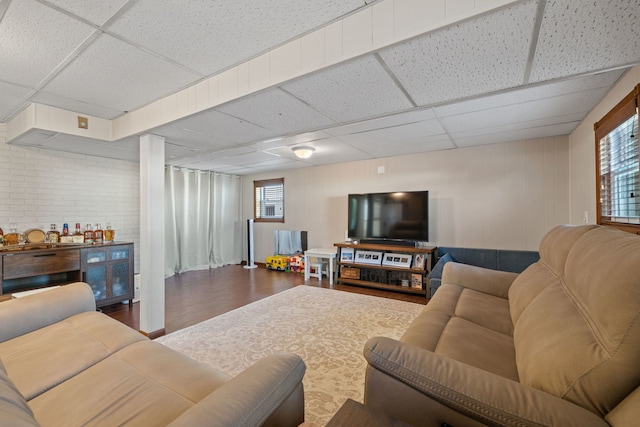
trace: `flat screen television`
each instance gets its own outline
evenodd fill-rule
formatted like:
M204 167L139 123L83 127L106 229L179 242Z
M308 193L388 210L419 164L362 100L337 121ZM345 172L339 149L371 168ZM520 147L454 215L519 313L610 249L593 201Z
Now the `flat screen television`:
M429 241L429 202L428 191L414 191L410 192L392 192L384 193L348 194L348 238L364 241L392 240L407 241Z

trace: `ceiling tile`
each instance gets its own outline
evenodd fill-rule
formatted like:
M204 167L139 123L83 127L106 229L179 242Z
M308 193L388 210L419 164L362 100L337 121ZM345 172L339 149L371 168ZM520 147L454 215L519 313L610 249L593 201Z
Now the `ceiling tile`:
M15 111L19 109L24 105L25 105L30 96L34 91L27 88L0 81L0 123L6 122L8 117L12 116Z
M239 119L214 110L209 110L172 123L170 127L174 131L169 131L168 135L184 144L188 144L189 140L193 140L194 147L203 149L207 148L203 144L209 143L211 148L217 147L219 148L228 146L230 144L243 144L269 138L273 136L274 132L270 131L245 120ZM161 128L166 130L166 126Z
M608 0L577 3L573 0L555 0L546 4L539 34L531 75L531 81L540 81L604 69L627 64L636 64L640 62L640 49L638 44L640 39L640 3L636 0Z
M186 86L196 80L198 76L159 58L105 34L103 34L43 88L47 92L67 96L80 101L99 105L113 110L128 111L138 108Z
M101 25L104 23L118 11L129 0L111 0L107 1L101 0L46 0L46 2L56 6L97 25Z
M605 87L548 99L535 100L527 102L482 110L458 115L443 117L441 121L448 132L459 132L513 123L524 122L537 119L548 118L574 113L580 113L584 116L599 102L606 93Z
M46 105L54 106L60 108L93 116L108 119L113 119L123 114L122 111L115 110L98 105L72 99L69 99L63 96L41 91L39 91L30 99L34 102Z
M393 80L378 62L372 54L330 68L299 79L282 86L285 90L322 112L342 123L351 121L365 119L414 107Z
M331 0L320 2L302 2L298 0L265 0L257 2L241 1L174 1L140 0L111 26L110 30L151 50L162 54L195 70L204 75L210 75L245 60L338 18L363 6L362 0Z
M453 140L458 148L493 144L511 142L547 137L565 135L569 134L576 127L577 123L564 123L551 126L546 126L538 128L530 128L492 134L488 134L484 135L465 138L457 138Z
M488 96L485 96L446 105L433 107L438 117L444 117L501 107L536 100L552 98L588 90L600 88L608 91L613 84L624 74L624 70L614 71L546 84L537 85Z
M371 131L373 132L342 136L340 139L352 146L367 153L373 157L388 157L432 151L455 148L447 135L443 134L427 135L414 138L405 138L400 142L393 143L387 139L387 135L379 134L379 131Z
M280 135L309 131L335 124L333 121L294 97L279 89L275 88L239 99L217 108L217 110L262 127Z
M36 132L35 135L40 137L38 141L33 140L29 145L25 143L26 140L21 139L19 145L28 145L42 148L88 155L136 162L139 161L139 150L132 147L126 143L114 144L89 138L63 134L57 134L43 138L48 133Z
M81 44L94 32L94 28L33 0L20 0L11 2L4 16L0 22L0 76L4 81L32 87L36 87L48 74L60 64Z
M545 118L540 118L533 120L529 120L514 122L508 122L501 124L488 127L483 127L473 128L463 131L449 133L452 139L456 140L461 139L467 139L473 137L481 137L487 135L497 134L518 131L528 130L533 133L538 132L544 127L562 125L566 125L576 127L580 122L584 114L582 112L556 116Z
M422 106L445 102L521 85L523 81L528 57L529 45L536 13L536 1L530 0L500 10L417 38L410 41L381 51L381 56L418 105Z
M379 118L359 122L335 127L323 130L328 134L335 136L345 135L396 126L404 124L427 120L435 118L435 115L432 109L423 109L408 112L395 114Z

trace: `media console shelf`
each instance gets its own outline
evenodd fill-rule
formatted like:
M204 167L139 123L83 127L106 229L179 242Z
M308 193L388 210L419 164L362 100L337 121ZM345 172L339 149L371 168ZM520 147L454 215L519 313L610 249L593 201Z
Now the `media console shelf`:
M359 243L341 242L333 245L338 248L338 283L416 294L426 295L426 278L434 264L434 256L438 247L418 247L388 244Z

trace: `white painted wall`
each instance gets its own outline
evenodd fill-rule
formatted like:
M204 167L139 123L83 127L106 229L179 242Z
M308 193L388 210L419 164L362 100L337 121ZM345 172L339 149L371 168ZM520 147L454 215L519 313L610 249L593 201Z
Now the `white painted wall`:
M83 229L87 223L100 223L104 227L108 221L116 231L116 240L135 242L135 272L139 270L138 252L140 229L140 214L139 167L137 163L110 159L16 146L5 143L5 125L0 123L0 227L7 231L10 223L15 223L20 231L32 228L49 229L50 224L55 223L60 231L65 221L73 231L76 222L80 222Z
M352 193L430 190L430 235L432 244L443 246L536 250L543 235L553 226L569 222L569 166L568 137L553 137L533 140L373 160L243 176L243 211L248 218L253 212L253 180L285 177L285 223L255 223L256 262L264 262L266 257L273 254L273 229L308 230L309 247L327 247L344 240L347 221L347 194ZM385 166L385 174L378 174L378 166Z
M585 118L582 122L569 136L570 177L570 217L571 223L578 224L584 223L584 213L587 212L588 222L593 225L596 221L596 210L595 135L593 127L594 123L598 121L626 96L631 92L636 85L640 83L640 66L636 66L627 72L605 97Z

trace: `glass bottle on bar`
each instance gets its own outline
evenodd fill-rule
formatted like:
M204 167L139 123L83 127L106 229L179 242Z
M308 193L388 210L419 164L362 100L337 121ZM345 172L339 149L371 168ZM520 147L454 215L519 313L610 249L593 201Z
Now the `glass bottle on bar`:
M107 223L106 229L104 231L104 239L105 243L111 243L114 241L115 235L115 230L112 229L110 223Z
M87 224L84 233L84 242L89 244L93 244L94 240L94 235L93 230L91 226L91 224Z
M76 223L75 226L75 231L72 237L73 244L74 243L83 243L84 241L84 235L81 229L81 227L80 223Z
M62 236L68 236L69 234L69 228L67 223L64 223L63 225Z
M50 243L58 243L60 240L60 235L59 231L56 230L56 225L51 223L50 228L50 229L47 233L47 241Z
M94 244L100 244L100 245L104 243L104 233L99 223L97 223L94 232Z

